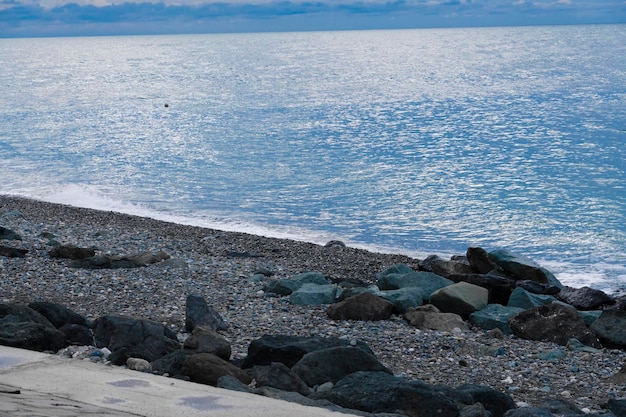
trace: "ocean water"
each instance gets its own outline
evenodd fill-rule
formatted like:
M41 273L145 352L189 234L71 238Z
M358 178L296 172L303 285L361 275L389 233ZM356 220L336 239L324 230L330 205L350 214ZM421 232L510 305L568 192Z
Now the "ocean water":
M0 192L81 206L139 214L177 222L317 242L340 239L352 246L416 256L463 254L468 246L507 248L526 256L553 271L564 284L614 290L626 287L626 25L600 25L418 30L27 39L0 39Z

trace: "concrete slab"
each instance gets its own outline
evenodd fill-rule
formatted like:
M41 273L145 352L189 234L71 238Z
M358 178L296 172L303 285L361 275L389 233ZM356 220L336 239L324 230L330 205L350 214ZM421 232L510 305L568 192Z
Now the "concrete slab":
M111 366L24 350L0 346L0 415L27 416L76 417L86 415L95 415L121 417L131 416L168 417L174 416L205 417L237 416L308 417L340 416L347 415L319 408L303 406L266 397L222 389Z

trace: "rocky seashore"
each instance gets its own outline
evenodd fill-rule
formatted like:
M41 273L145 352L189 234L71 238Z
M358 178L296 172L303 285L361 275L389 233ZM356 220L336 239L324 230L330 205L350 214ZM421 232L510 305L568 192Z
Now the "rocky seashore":
M566 288L547 270L512 251L469 248L467 253L447 260L434 255L421 260L399 255L373 253L348 247L336 241L321 245L174 224L123 214L77 208L0 195L0 343L154 373L360 415L449 416L626 416L626 298L587 288Z

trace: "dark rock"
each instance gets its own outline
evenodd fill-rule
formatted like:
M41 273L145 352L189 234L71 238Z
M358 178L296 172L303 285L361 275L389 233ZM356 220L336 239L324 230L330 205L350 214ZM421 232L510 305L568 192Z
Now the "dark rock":
M490 412L493 417L501 417L509 410L516 408L514 401L509 395L498 391L489 387L473 385L468 384L457 387L456 390L462 393L470 395L474 403L480 403L484 406L486 410Z
M143 320L126 317L108 315L96 319L94 323L94 335L97 348L107 347L111 351L113 356L116 360L109 358L116 365L123 365L129 357L144 359L150 362L154 361L165 355L181 348L177 338L176 334L163 325L149 320ZM118 350L119 354L114 355Z
M606 347L626 348L626 311L620 310L605 310L595 322L590 327L590 329L600 340ZM589 344L582 340L581 340L584 344Z
M95 344L93 332L90 328L83 325L77 324L73 324L69 323L61 326L57 329L64 334L69 344L73 345L84 346L91 346Z
M372 413L399 412L411 417L457 417L461 406L443 393L424 383L416 381L410 382L384 372L355 372L342 379L331 390L313 393L309 398L328 400L344 408L360 410Z
M489 258L489 254L482 248L478 247L469 247L466 253L466 256L471 267L473 271L479 274L487 274L491 271L499 267Z
M325 248L344 248L346 247L345 243L339 240L331 240L324 245Z
M626 417L626 399L610 399L607 403L607 408L617 417Z
M486 307L488 303L488 290L482 287L465 282L460 282L437 290L431 294L429 302L443 312L457 314L462 317L467 318L472 313Z
M488 300L489 304L500 304L505 305L507 304L512 291L516 283L513 279L497 275L487 274L465 274L463 275L451 275L447 277L454 282L465 282L485 288L488 290Z
M233 391L243 392L246 393L253 394L256 392L250 386L245 384L235 377L230 375L225 375L218 378L216 387Z
M59 328L67 324L74 324L86 327L90 326L87 319L81 315L61 305L49 302L33 302L28 304L28 307L36 311L46 318L57 328Z
M334 320L355 320L372 321L387 320L391 316L393 309L393 303L375 295L368 293L363 293L331 305L326 310L328 316Z
M459 414L459 417L491 417L491 414L487 412L487 411L481 403L476 403L469 406L462 408Z
M241 368L249 368L256 365L268 365L274 362L280 362L291 368L306 354L318 350L341 346L351 346L351 341L332 337L330 338L282 335L265 335L260 338L252 341L248 348L248 354ZM371 355L374 355L371 349L364 343L360 341L355 341L355 347L363 350Z
M184 349L193 350L197 353L211 353L225 360L229 360L231 355L231 345L225 338L211 329L200 326L196 326L191 334L184 342L183 347Z
M329 282L322 273L316 272L308 272L299 274L287 279L284 278L272 281L264 286L264 291L268 293L273 293L284 296L289 295L294 291L300 288L305 284L327 285Z
M496 264L508 274L516 280L528 280L559 287L563 286L554 275L549 271L541 267L529 258L514 254L507 250L502 249L493 251L489 253L489 259Z
M266 397L280 400L298 404L310 407L320 407L326 404L307 397L297 392L281 390L276 388L267 386L256 388L253 393Z
M590 288L591 287L574 288L566 286L558 293L557 297L563 301L571 305L578 310L593 310L600 309L604 306L614 304L615 300L602 291Z
M199 325L210 328L215 331L224 330L228 330L228 327L216 310L208 305L203 297L198 294L189 294L186 299L186 316L185 327L188 332L192 332L195 327Z
M0 319L4 319L8 316L12 317L10 321L15 322L29 322L41 324L54 329L55 327L49 320L38 312L25 305L6 303L0 303Z
M509 298L508 307L515 307L524 309L528 309L532 308L551 304L557 300L556 298L550 295L534 294L522 288L519 287L514 289Z
M0 256L2 256L12 258L24 258L28 252L28 250L24 249L14 248L1 245L0 246Z
M507 411L504 415L504 417L553 417L554 415L548 410L544 408L536 407L523 407L525 408L514 409Z
M553 303L549 305L537 307L523 311L513 316L509 320L509 324L514 334L519 337L526 339L533 340L553 342L565 346L570 338L575 338L582 342L586 345L599 348L602 347L600 343L594 334L590 332L582 318L575 309L558 303Z
M21 236L17 233L7 228L0 226L0 240L22 240Z
M361 371L371 371L392 373L372 355L360 349L349 346L342 346L319 350L305 354L291 369L309 386L314 386L329 382L335 383L347 375L354 372Z
M547 409L554 414L561 415L581 415L585 414L582 410L572 403L568 402L564 400L554 399L548 399L541 404L541 407Z
M62 245L52 249L48 252L50 257L54 258L58 258L76 260L89 258L95 256L95 250L92 248L84 248L78 247L74 245Z
M40 323L30 322L16 322L2 319L0 322L0 345L4 345L19 348L37 351L50 351L55 352L69 345L69 344L64 334L52 326L48 326Z
M287 391L297 392L305 396L311 395L311 389L297 374L282 363L278 362L274 362L269 365L251 367L247 372L256 382L256 387L263 387L265 386Z
M365 293L369 293L380 296L382 295L380 291L377 286L372 286L368 287L353 287L338 291L338 301L342 301L351 297L361 294Z
M476 326L485 330L490 330L496 328L500 329L505 334L511 334L512 330L507 322L509 318L523 311L524 310L516 307L506 307L499 304L490 304L485 308L470 314L470 322Z
M182 367L186 358L197 353L186 349L179 349L168 354L150 363L151 364L153 372L162 375L166 374L173 377L182 377Z
M110 269L133 268L138 268L143 267L160 262L164 260L169 259L169 255L161 251L159 252L146 252L134 255L122 256L97 255L89 258L81 259L76 259L69 265L74 268L93 269Z
M443 277L447 278L451 275L466 274L471 274L473 271L469 263L464 259L461 261L443 259L436 255L431 255L419 263L419 268L425 271L431 272Z
M423 291L424 297L424 301L427 302L431 294L438 289L454 284L454 282L446 278L430 272L421 271L417 272L412 272L404 274L389 274L377 280L378 287L382 290L391 290L408 287L418 287Z
M534 281L526 280L519 280L515 282L515 286L523 289L529 292L534 294L547 295L551 295L555 296L561 291L561 287L553 285L543 284Z
M226 375L232 376L238 379L245 384L250 384L252 379L247 373L234 365L210 353L198 353L185 358L181 370L181 374L189 377L190 381L208 385L216 386L219 378Z

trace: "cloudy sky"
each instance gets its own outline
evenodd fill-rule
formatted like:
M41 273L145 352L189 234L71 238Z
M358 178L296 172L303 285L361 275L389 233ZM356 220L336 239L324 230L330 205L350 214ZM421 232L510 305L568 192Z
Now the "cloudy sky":
M626 0L0 0L0 37L16 37L74 35L239 32L274 31L410 28L512 25L626 23Z

